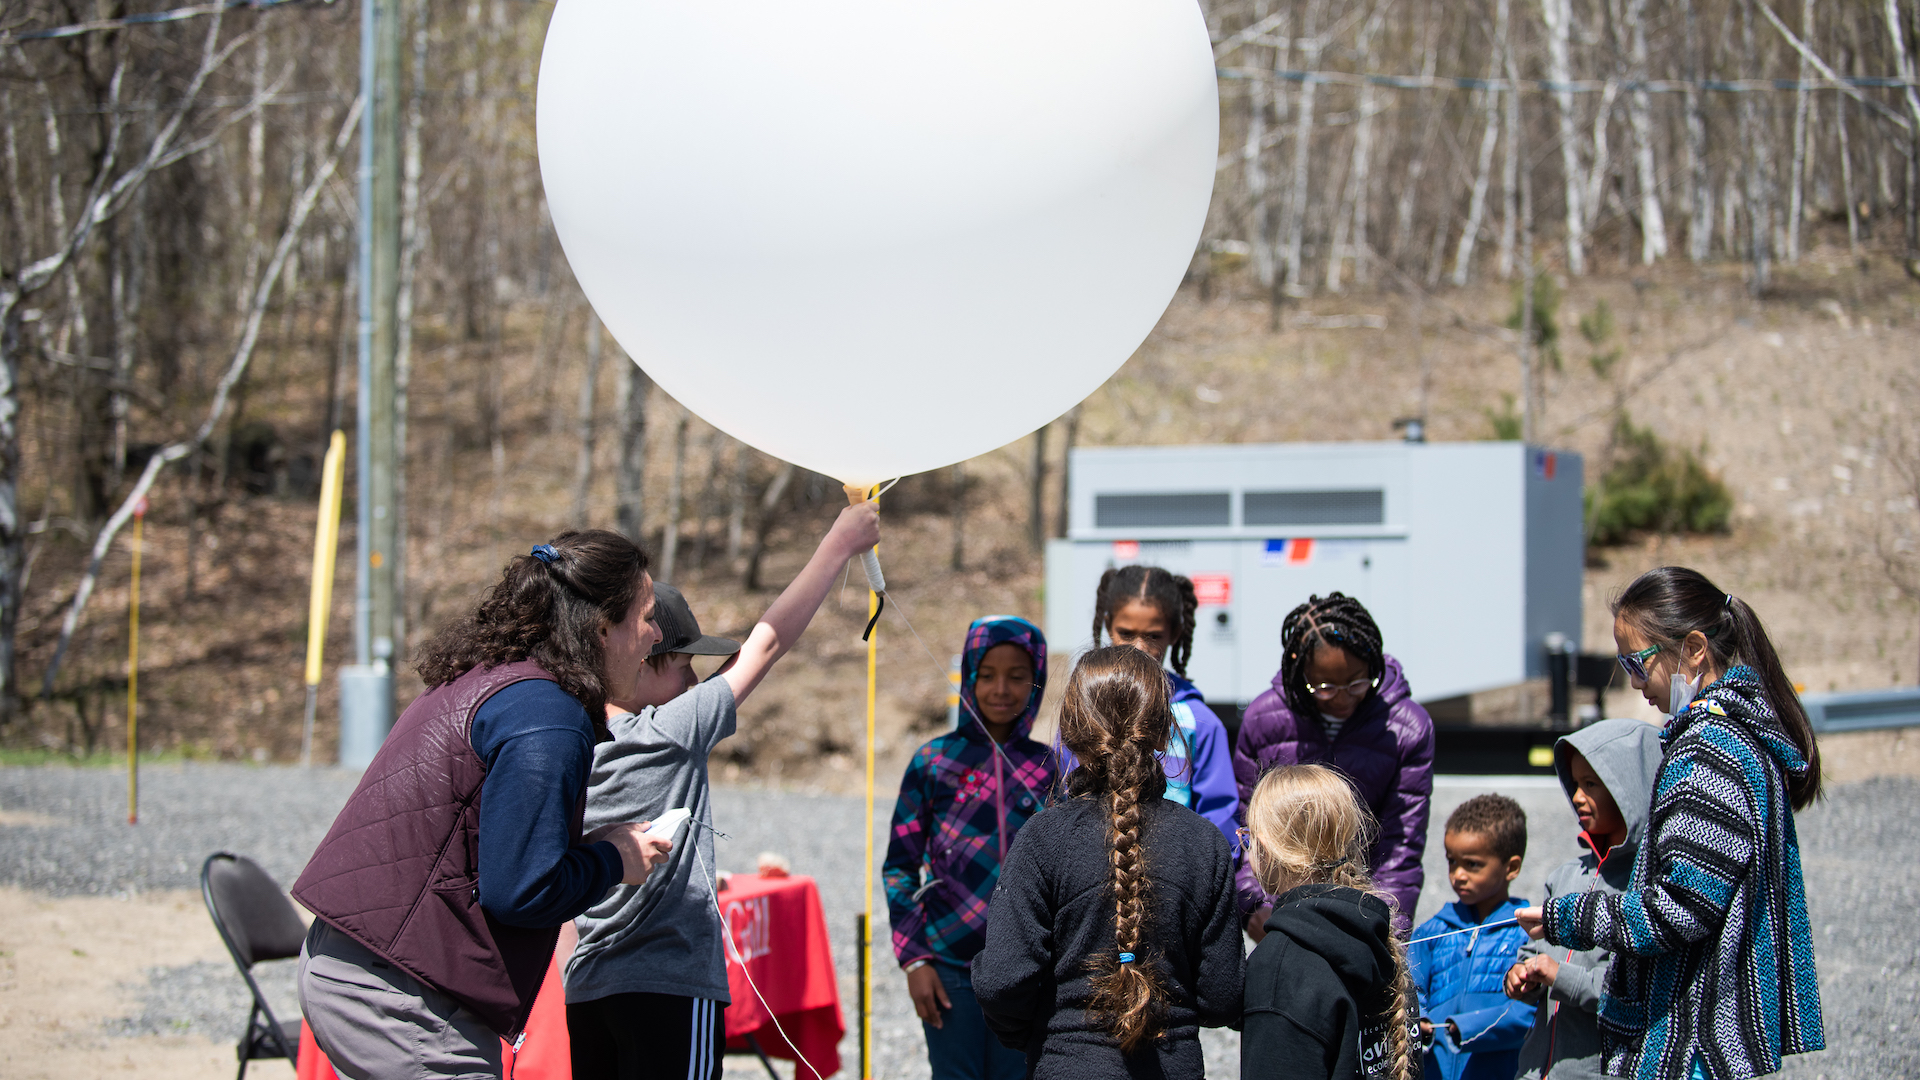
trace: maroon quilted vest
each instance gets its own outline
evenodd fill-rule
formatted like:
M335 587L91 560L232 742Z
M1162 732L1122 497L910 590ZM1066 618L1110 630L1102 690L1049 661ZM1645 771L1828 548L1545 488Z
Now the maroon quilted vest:
M554 952L559 928L529 929L501 924L481 908L477 893L479 811L486 766L472 748L471 727L477 709L500 689L527 679L555 680L537 664L525 661L470 672L419 697L404 711L293 888L292 895L317 916L424 983L458 1000L504 1037L513 1038L523 1029ZM581 842L584 796L570 823L572 843Z

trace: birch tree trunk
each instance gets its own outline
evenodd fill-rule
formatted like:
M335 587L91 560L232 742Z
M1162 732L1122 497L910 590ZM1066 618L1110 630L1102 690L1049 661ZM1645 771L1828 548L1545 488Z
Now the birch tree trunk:
M1572 0L1540 0L1541 13L1547 34L1549 79L1558 86L1552 94L1558 107L1559 131L1565 205L1565 220L1568 272L1575 276L1583 275L1586 269L1585 242L1584 176L1580 163L1575 96L1566 86L1572 82L1571 64Z
M1470 193L1467 220L1462 230L1456 253L1452 281L1456 287L1464 286L1468 280L1473 252L1482 223L1491 179L1491 168L1499 134L1501 94L1484 90L1483 130L1474 182ZM1511 0L1497 0L1492 55L1489 67L1489 81L1499 77L1502 48L1507 36Z
M1354 261L1356 280L1365 282L1368 220L1368 205L1370 201L1370 168L1373 152L1373 118L1376 96L1375 87L1370 83L1362 87L1358 99L1358 114L1351 158L1347 193L1336 222L1336 234L1330 247L1326 283L1329 291L1340 292L1343 262L1348 257ZM1373 42L1386 13L1387 3L1380 3L1363 26L1355 49L1369 71L1377 68L1378 60Z
M1499 46L1508 84L1504 105L1504 152L1502 166L1502 223L1497 261L1499 277L1503 280L1510 280L1514 267L1516 238L1521 207L1519 183L1520 102L1518 65L1512 45L1512 29L1510 20Z
M1857 256L1860 242L1860 224L1855 192L1847 118L1848 101L1844 97L1835 99L1835 123L1842 179L1842 193L1845 204L1850 256Z
M1634 90L1629 97L1629 120L1633 134L1637 180L1640 197L1640 223L1642 235L1641 261L1643 265L1651 265L1668 253L1668 241L1659 191L1651 117L1650 94L1643 87ZM1646 0L1629 0L1627 18L1631 36L1630 58L1632 79L1643 83L1650 78L1649 52L1645 27Z
M616 522L618 530L639 546L645 544L644 490L647 452L647 412L652 385L650 377L628 357L622 367L618 393L619 449L616 476Z
M679 544L683 497L683 483L690 414L684 406L680 406L674 436L673 449L674 453L667 496L668 514L662 546L661 569L658 579L670 583L674 580Z
M1305 221L1309 196L1310 152L1314 119L1316 84L1309 79L1301 84L1296 107L1291 172L1291 184L1287 210L1287 236L1284 258L1286 292L1305 296L1301 273ZM1308 70L1316 69L1324 43L1317 35L1325 0L1310 0L1303 28L1303 65Z
M588 524L588 503L593 471L597 429L595 421L595 396L602 355L602 325L596 314L590 311L588 315L585 348L585 369L577 404L576 425L578 445L570 520L575 529L586 529Z
M1920 159L1920 87L1916 87L1916 64L1913 42L1908 41L1899 0L1884 0L1884 13L1898 74L1905 80L1902 96L1908 115L1907 135L1905 151L1906 183L1904 202L1906 251L1903 264L1909 276L1920 281L1920 204Z
M1764 296L1770 284L1774 228L1771 153L1759 106L1753 94L1742 95L1739 117L1745 161L1745 199L1747 206L1750 257L1752 270L1749 286L1752 296ZM1759 56L1755 40L1753 0L1744 0L1741 6L1742 51L1746 57L1755 58Z
M1686 65L1684 76L1690 83L1684 95L1686 164L1689 181L1688 220L1688 257L1696 263L1710 259L1714 220L1714 201L1706 147L1706 127L1700 91L1695 82L1705 76L1697 11L1693 0L1682 0Z
M1249 85L1247 99L1246 135L1241 148L1242 167L1252 218L1252 256L1256 278L1264 288L1272 289L1277 271L1276 237L1277 231L1265 158L1266 115L1273 90L1269 80L1256 78ZM1266 16L1266 4L1262 2L1255 5L1254 18L1258 22Z
M1811 71L1803 54L1799 57L1798 77L1802 84L1796 91L1792 152L1792 164L1787 226L1785 260L1795 264L1801 255L1801 235L1804 212L1804 198L1808 120L1810 95L1804 84ZM1814 0L1803 0L1802 9L1801 33L1804 40L1814 40Z

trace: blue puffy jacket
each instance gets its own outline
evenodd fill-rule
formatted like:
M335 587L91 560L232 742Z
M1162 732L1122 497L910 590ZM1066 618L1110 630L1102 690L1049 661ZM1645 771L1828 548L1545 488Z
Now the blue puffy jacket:
M1419 939L1482 925L1509 922L1528 901L1512 898L1481 921L1463 904L1451 902L1414 932L1406 953L1424 1017L1435 1026L1433 1046L1424 1056L1424 1080L1512 1080L1518 1069L1518 1051L1533 1023L1533 1005L1508 999L1502 989L1504 977L1528 937L1516 924L1476 933L1458 933L1426 942ZM1458 1028L1461 1041L1456 1045L1445 1029L1448 1019Z

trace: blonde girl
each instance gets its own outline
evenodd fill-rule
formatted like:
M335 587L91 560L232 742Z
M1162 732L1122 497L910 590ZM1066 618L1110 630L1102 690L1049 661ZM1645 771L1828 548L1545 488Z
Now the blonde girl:
M1191 809L1162 798L1167 778L1156 755L1166 748L1173 721L1167 680L1158 662L1134 647L1115 646L1087 652L1069 679L1060 717L1060 736L1080 764L1067 778L1067 797L1030 819L1014 840L989 907L985 947L972 961L973 988L991 1028L1005 1045L1026 1052L1028 1077L1039 1080L1138 1075L1164 1080L1202 1080L1205 1073L1198 1028L1230 1026L1240 1015L1243 967L1230 844L1217 828Z
M1414 1080L1419 1075L1408 1020L1417 1012L1404 949L1394 934L1393 908L1369 877L1366 865L1374 824L1342 774L1321 764L1272 769L1257 784L1247 808L1246 851L1261 888L1276 898L1261 941L1248 961L1243 1021L1241 1080Z

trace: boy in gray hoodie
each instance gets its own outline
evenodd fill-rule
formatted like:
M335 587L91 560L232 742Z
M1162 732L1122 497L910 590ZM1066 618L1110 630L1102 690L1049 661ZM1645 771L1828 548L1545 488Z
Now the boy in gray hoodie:
M1555 746L1555 768L1580 824L1580 840L1587 852L1551 871L1545 882L1546 899L1594 889L1618 894L1626 886L1645 825L1662 751L1657 726L1630 719L1606 719L1559 739ZM1518 1080L1570 1080L1602 1076L1597 1010L1612 953L1600 948L1576 952L1530 939L1504 980L1507 995L1521 1001L1538 1001L1533 1026L1520 1050Z

